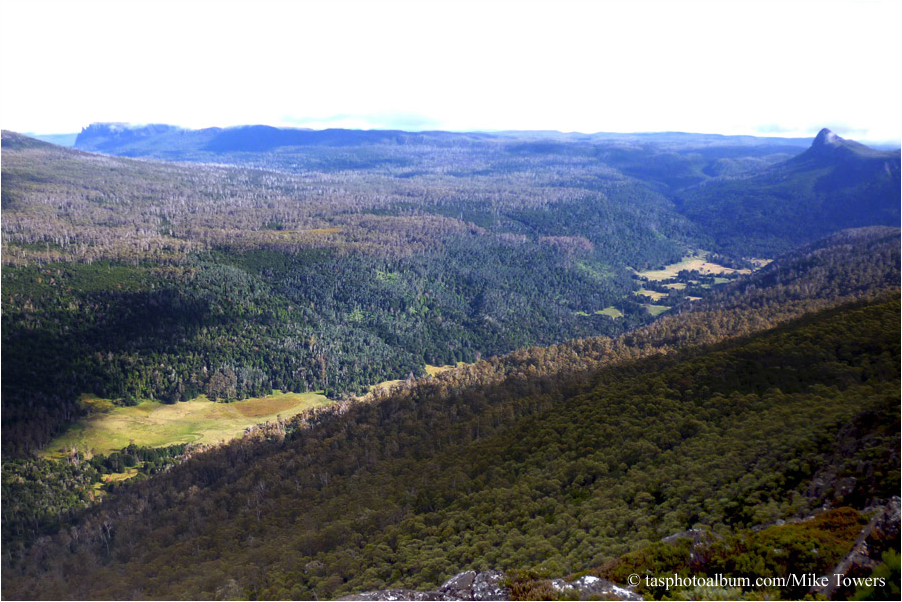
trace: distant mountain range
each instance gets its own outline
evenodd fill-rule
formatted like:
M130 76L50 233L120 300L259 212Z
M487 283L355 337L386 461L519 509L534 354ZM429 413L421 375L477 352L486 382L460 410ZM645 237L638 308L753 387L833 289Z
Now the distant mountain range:
M532 132L503 132L485 133L280 129L262 125L188 130L168 125L129 126L125 124L97 123L85 128L76 139L76 148L124 156L262 166L286 171L376 169L396 178L422 174L424 162L447 163L440 149L453 147L479 159L474 164L494 163L490 170L511 170L510 161L529 160L567 164L569 157L586 165L593 163L639 181L674 202L677 209L697 225L701 246L735 255L769 257L843 228L877 225L898 226L900 222L900 151L880 151L840 137L824 128L810 144L808 139L725 136L671 132L643 134ZM458 177L470 173L457 169Z
M374 130L277 128L263 125L253 125L192 130L166 124L133 125L118 123L94 123L82 130L76 138L75 147L84 150L127 156L178 156L184 160L192 160L191 153L265 152L286 147L329 146L356 146L378 144L455 144L488 141L532 141L534 146L520 148L538 153L561 151L567 143L617 143L623 145L653 145L677 149L697 149L711 147L742 147L764 149L771 153L775 147L783 151L807 146L807 139L787 138L765 138L672 132L650 133L600 133L588 134L545 131L458 132L436 131L409 132L398 130Z

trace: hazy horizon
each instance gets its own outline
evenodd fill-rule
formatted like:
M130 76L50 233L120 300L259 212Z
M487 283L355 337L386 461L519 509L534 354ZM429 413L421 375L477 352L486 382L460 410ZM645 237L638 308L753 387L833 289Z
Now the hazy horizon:
M290 125L271 126L273 127L314 131L321 131L332 128L353 130L376 131L434 132L499 134L520 132L529 133L558 133L562 135L583 135L587 136L608 135L635 135L678 134L712 136L746 136L758 138L766 138L800 140L809 140L814 138L820 130L800 135L754 134L722 134L718 132L689 132L673 130L620 132L606 131L593 132L546 130L502 130L492 129L470 130L419 129L396 127L356 128L344 128L340 126L320 127L315 128ZM19 132L20 134L65 146L74 146L76 137L92 124L88 124L77 131L40 133L36 132ZM839 131L828 128L841 137L885 149L901 148L898 140L873 140L850 137ZM96 123L116 123L131 128L139 128L152 125L164 125L177 127L189 131L195 131L207 128L191 128L175 124L108 122L93 122ZM244 127L251 127L265 124L246 123L227 126L209 126L222 129ZM71 140L62 141L71 137Z

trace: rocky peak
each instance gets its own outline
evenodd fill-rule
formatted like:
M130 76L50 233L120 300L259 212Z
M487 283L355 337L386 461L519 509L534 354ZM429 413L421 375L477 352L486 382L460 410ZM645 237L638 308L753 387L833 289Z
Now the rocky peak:
M837 135L827 128L822 128L807 151L787 162L791 165L794 164L810 162L833 165L840 163L845 164L850 161L857 162L878 159L882 161L888 159L893 159L899 155L892 153L873 149L855 141L845 139Z
M183 131L179 127L162 124L135 125L126 123L114 122L97 122L83 128L76 138L75 145L78 149L106 151L117 148L116 146L144 139L151 139L155 137L176 132Z
M822 128L813 142L812 147L831 146L835 147L841 145L844 140L827 128Z

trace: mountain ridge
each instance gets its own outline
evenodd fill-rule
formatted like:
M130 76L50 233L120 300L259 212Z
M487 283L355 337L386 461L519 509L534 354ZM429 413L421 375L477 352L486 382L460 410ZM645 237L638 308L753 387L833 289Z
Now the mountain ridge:
M883 151L875 149L853 140L848 140L837 135L827 128L823 128L815 138L808 150L789 161L795 163L803 163L815 158L832 159L839 161L850 159L880 159L889 160L897 157L898 153L891 151Z
M798 147L807 145L807 138L760 137L744 135L729 135L666 131L662 132L619 133L609 132L585 133L536 130L469 131L372 129L364 130L341 128L316 129L247 124L234 126L204 128L195 130L164 124L135 125L116 122L96 122L82 129L76 140L76 148L121 154L129 153L145 155L154 152L150 145L129 145L140 140L147 142L154 137L160 138L159 152L172 151L167 145L178 146L172 136L176 134L187 139L190 147L196 151L226 152L242 150L240 146L230 146L217 138L222 137L230 142L248 133L254 149L266 148L270 150L279 146L333 145L342 146L379 143L400 143L440 141L507 140L515 139L596 142L609 141L641 144L658 141L671 141L688 147L704 145L750 145Z
M782 252L800 243L807 243L834 231L871 225L898 227L900 223L900 165L902 158L899 151L879 151L842 138L824 128L806 151L785 161L733 177L721 177L678 191L675 196L680 212L710 234L714 248L729 253L741 249L764 256Z

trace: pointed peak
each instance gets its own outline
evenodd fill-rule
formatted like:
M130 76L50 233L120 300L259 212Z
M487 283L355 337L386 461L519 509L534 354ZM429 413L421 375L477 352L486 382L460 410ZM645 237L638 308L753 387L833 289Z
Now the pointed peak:
M813 147L824 146L839 146L844 140L827 128L822 128L812 144Z
M796 163L810 160L835 162L835 161L858 160L875 158L880 159L888 159L899 155L870 148L860 143L840 137L827 128L822 128L808 150L794 158L790 160Z

